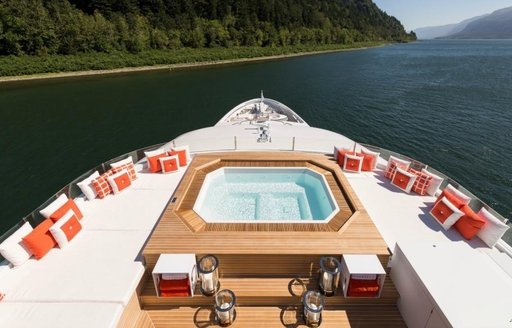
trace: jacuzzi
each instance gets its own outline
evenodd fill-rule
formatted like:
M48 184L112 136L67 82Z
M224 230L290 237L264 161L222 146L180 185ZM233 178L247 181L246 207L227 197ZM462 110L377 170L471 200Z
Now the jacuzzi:
M206 222L213 223L225 222L242 223L321 223L330 219L340 210L323 175L303 167L270 168L262 167L223 167L207 174L201 188L193 208Z

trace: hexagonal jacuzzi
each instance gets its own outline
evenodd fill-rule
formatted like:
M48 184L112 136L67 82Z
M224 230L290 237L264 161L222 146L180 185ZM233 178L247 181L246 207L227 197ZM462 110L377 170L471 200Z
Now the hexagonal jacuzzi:
M206 223L326 223L339 212L339 207L323 175L304 167L223 167L207 174L205 178L193 208Z

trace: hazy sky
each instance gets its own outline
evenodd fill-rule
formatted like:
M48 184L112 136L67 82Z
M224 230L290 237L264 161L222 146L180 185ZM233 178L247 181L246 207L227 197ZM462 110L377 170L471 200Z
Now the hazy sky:
M407 31L420 27L442 25L454 23L457 23L465 19L484 14L489 13L495 10L512 6L512 0L373 0L380 8L401 21Z

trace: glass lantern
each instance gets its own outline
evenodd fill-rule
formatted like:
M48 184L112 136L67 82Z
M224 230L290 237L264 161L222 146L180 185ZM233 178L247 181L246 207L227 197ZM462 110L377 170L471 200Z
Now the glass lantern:
M231 290L225 289L219 291L215 296L215 311L217 319L220 326L225 327L229 326L234 322L235 318L235 306L236 298L234 293Z
M199 260L198 267L198 271L199 277L201 281L200 289L202 294L206 296L212 296L216 293L220 286L218 272L218 267L219 261L215 256L211 255L206 255Z
M320 292L326 296L332 296L336 293L339 283L340 276L341 270L341 265L339 261L334 257L322 257L320 260L320 265L319 284Z
M317 291L308 291L303 295L304 318L305 322L308 327L319 327L321 322L321 318L324 305L323 295Z

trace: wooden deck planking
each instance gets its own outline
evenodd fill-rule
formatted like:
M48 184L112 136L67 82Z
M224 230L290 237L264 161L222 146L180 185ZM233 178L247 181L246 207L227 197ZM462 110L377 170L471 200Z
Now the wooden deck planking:
M354 305L341 307L335 310L327 310L323 312L321 328L405 328L406 326L396 307L387 305L377 306L365 306ZM229 327L238 328L244 327L280 328L285 327L306 328L302 316L302 307L288 306L290 307L236 307L236 321ZM179 309L167 310L152 310L147 312L156 328L178 327L187 328L195 328L220 327L215 322L215 316L212 307L184 307Z
M240 278L225 278L221 279L221 289L227 288L234 291L237 298L237 304L241 306L287 306L291 305L298 306L301 304L301 295L307 290L314 290L318 289L318 278ZM205 297L200 294L199 286L197 286L194 297L161 298L157 297L152 280L147 280L144 288L140 296L142 306L145 310L164 309L170 309L174 307L185 306L212 306L213 298L209 297ZM389 277L385 281L382 293L380 298L344 298L340 289L337 295L325 298L325 304L327 308L343 305L356 304L374 305L381 304L395 305L399 295L394 285Z
M343 254L376 254L385 268L389 257L389 252L383 239L338 166L327 156L293 152L238 152L234 153L214 153L195 156L174 195L177 201L168 205L143 252L146 262L147 273L151 271L161 253L192 253L199 257L206 254L215 254L220 261L221 288L233 289L238 296L237 319L233 327L304 327L301 316L300 297L292 294L298 286L288 283L299 276L308 289L315 289L320 256L330 255L339 257ZM303 224L211 224L207 225L192 209L206 174L223 166L256 166L306 167L324 175L337 201L341 203L339 215L323 226L307 227ZM356 299L337 296L326 299L326 309L321 327L361 328L380 327L406 327L395 305L399 294L388 276L385 283L382 297L377 299ZM146 277L139 290L139 300L155 327L217 327L211 312L213 299L197 295L192 298L179 298L175 299L157 298L152 281Z
M288 166L300 163L313 163L323 169L322 167L330 168L331 176L326 176L336 198L348 199L351 206L356 210L339 231L326 231L325 227L311 231L303 228L304 224L292 225L282 225L282 229L291 229L296 231L282 231L270 229L271 225L248 224L240 226L240 224L222 224L213 228L206 228L202 219L194 221L182 220L183 215L192 219L196 213L191 210L180 211L180 217L176 213L176 209L185 205L191 207L195 201L194 197L181 196L191 188L190 181L194 178L194 174L187 174L175 192L176 202L168 206L144 251L145 256L164 253L265 254L381 254L388 254L387 246L375 226L350 187L341 190L333 187L337 186L336 180L341 182L345 186L350 186L339 168L328 156L297 153L249 152L251 153L222 153L203 155L197 155L188 169L193 170L198 167L205 169L209 167L207 163L213 163L214 167L218 167L224 162L234 166L253 165L242 160L246 159L253 162L264 163L274 166ZM352 211L348 205L340 209L346 214ZM202 183L193 184L198 191ZM249 229L254 231L240 231L240 227Z
M139 298L135 292L130 299L130 300L124 309L120 319L117 324L117 328L152 328L154 327L146 311L141 310L141 307L139 302Z

